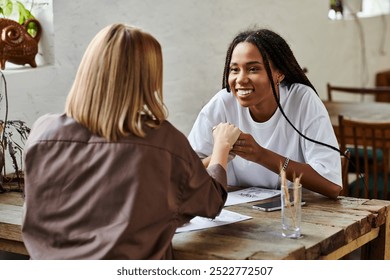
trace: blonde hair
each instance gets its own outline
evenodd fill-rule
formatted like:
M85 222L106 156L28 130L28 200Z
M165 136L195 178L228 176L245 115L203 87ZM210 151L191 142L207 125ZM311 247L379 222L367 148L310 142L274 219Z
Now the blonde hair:
M82 59L72 87L67 98L65 109L66 115L73 118L78 122L89 129L92 133L97 134L111 141L115 141L132 133L140 137L146 136L142 124L152 127L159 127L167 118L167 111L163 102L162 89L163 70L162 53L160 44L153 36L135 27L122 24L113 24L101 30L90 43Z

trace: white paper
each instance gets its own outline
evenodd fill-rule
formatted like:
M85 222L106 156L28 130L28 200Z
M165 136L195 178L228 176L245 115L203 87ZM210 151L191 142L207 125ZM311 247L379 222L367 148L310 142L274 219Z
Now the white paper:
M251 188L246 188L241 190L230 192L228 193L228 197L225 206L227 206L244 203L250 202L267 199L276 196L280 195L280 190L269 189L257 187L249 187Z
M214 227L220 226L237 222L247 220L252 218L252 217L244 215L234 212L223 209L220 214L220 215L215 218L216 219L212 219L201 217L196 217L190 220L190 222L186 224L181 227L177 228L176 233L197 230Z

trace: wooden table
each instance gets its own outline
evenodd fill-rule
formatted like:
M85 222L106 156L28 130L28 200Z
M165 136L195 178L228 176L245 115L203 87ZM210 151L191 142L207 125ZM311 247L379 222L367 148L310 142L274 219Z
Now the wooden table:
M368 257L374 259L390 259L390 201L361 199L344 197L340 197L335 201L314 193L305 190L304 199L308 202L302 208L302 239L289 239L281 236L281 211L269 212L264 212L252 209L252 202L228 207L226 209L253 217L253 219L223 226L196 231L176 234L173 240L173 245L175 252L175 257L179 259L232 259L236 260L249 259L262 259L266 260L287 259L338 259L367 243Z
M23 200L22 193L18 192L9 192L5 193L0 193L0 251L5 251L25 255L29 255L24 245L21 234L21 229L22 217L23 209L22 211Z
M255 202L226 207L227 210L233 211L253 217L249 220L223 226L191 232L179 233L174 236L173 243L175 257L179 259L269 259L338 259L367 243L369 256L374 259L390 259L390 201L361 199L342 197L336 200L332 200L320 195L305 190L303 196L307 203L302 209L302 238L295 240L281 237L281 226L280 211L272 212L262 212L251 208ZM21 236L22 199L20 193L11 193L0 194L0 250L24 254L28 254L23 244Z
M360 120L369 121L382 122L380 121L390 122L390 103L384 102L335 102L323 101L325 106L328 111L337 138L339 134L338 129L338 115L342 114L347 117Z

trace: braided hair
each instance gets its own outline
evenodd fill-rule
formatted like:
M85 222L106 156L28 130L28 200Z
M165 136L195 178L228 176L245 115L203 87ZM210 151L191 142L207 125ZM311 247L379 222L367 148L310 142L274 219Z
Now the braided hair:
M300 136L312 142L331 148L341 154L343 154L338 148L308 137L298 130L286 115L279 101L279 99L276 93L275 84L272 78L272 74L270 64L272 60L273 66L284 74L283 82L289 85L293 83L298 83L306 85L313 89L315 93L319 96L317 92L305 74L304 70L299 65L289 46L281 36L272 31L265 29L258 29L260 30L245 31L238 34L229 46L226 57L223 77L222 88L226 88L229 93L231 90L228 83L232 53L235 48L239 43L244 42L251 43L257 47L263 59L264 64L277 105L285 119Z
M238 44L244 42L251 43L257 47L263 59L265 67L274 95L276 96L275 84L272 78L272 74L270 66L270 61L272 61L274 67L284 74L284 82L288 84L297 83L303 84L310 87L318 94L316 90L305 74L303 70L299 65L292 51L286 41L278 34L268 29L261 29L257 30L250 30L239 33L233 40L228 49L226 56L224 71L223 76L222 88L226 88L229 93L230 89L228 82L231 60L233 51Z

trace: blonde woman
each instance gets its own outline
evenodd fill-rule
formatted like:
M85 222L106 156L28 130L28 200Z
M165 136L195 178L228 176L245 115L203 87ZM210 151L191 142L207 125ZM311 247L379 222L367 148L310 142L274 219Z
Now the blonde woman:
M176 228L187 222L194 216L214 217L220 213L226 199L226 169L228 153L241 132L231 124L219 124L214 130L214 146L210 164L207 170L184 136L168 122L162 94L162 54L160 44L153 36L135 27L122 24L113 24L100 31L88 46L80 65L73 85L68 96L64 114L49 114L38 119L33 127L25 148L25 216L22 229L24 242L32 259L160 259L173 258L171 243Z

